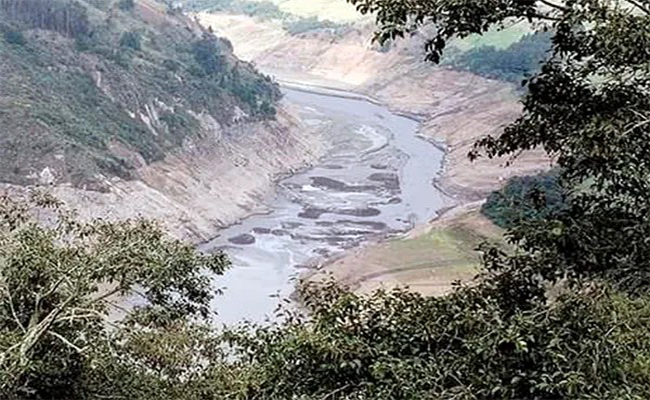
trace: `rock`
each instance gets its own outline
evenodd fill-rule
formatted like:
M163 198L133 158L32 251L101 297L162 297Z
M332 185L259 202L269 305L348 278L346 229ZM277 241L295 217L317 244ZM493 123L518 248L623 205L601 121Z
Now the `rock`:
M55 177L50 168L46 167L40 172L39 177L39 183L43 185L52 185L55 181Z
M228 239L228 241L234 244L241 245L249 245L253 244L257 241L256 240L254 236L250 234L242 234Z

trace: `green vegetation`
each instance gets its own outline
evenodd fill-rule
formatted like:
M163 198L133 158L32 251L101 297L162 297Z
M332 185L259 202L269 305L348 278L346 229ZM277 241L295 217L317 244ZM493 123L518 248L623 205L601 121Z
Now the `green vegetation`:
M551 46L551 34L547 32L535 32L535 33L523 36L520 40L503 49L498 49L492 46L482 46L474 48L458 55L445 58L444 64L449 65L454 69L465 70L492 79L497 79L518 84L525 78L535 75L541 67L543 61L548 57Z
M138 32L134 32L124 32L120 39L120 46L132 49L139 52L142 48L142 43L141 45L142 40L141 36Z
M467 37L451 39L449 45L448 52L458 50L462 52L466 52L472 50L483 47L493 47L499 50L503 50L509 47L519 41L525 36L535 32L527 21L523 21L515 22L511 21L501 26L493 26L488 31L478 34L471 34Z
M156 224L140 220L112 224L104 221L79 222L53 198L36 192L29 203L17 203L5 197L0 199L0 358L0 397L7 400L24 399L79 399L114 393L117 378L124 390L143 389L156 378L145 371L157 363L152 359L139 359L138 352L147 349L136 343L160 330L171 330L192 318L206 318L209 313L207 306L212 296L210 288L211 280L205 273L220 274L229 265L223 255L204 256L196 254L191 246L167 238ZM126 310L127 317L116 324L106 320L111 313L119 312L120 296L136 296L136 290L142 301L139 306ZM46 227L38 224L32 211L50 214L53 223ZM129 375L130 356L137 363L142 362L142 375Z
M462 0L410 0L406 2L378 0L350 0L362 10L377 15L380 39L394 38L432 19L439 27L427 49L430 59L438 61L450 37L478 34L512 17L533 21L538 28L554 32L552 52L538 74L529 81L522 115L499 136L482 138L471 156L508 156L542 145L553 156L566 205L543 217L515 218L506 234L508 248L485 244L480 247L482 270L476 280L444 297L425 297L400 290L360 296L332 284L302 286L299 296L307 313L279 309L277 323L216 329L209 321L210 281L202 272L221 273L228 263L222 256L197 256L192 248L166 238L156 226L140 220L114 224L102 221L78 222L51 199L38 196L28 205L0 199L0 397L8 399L131 399L135 400L298 399L305 400L410 399L650 399L650 180L650 52L650 9L642 2L629 2L628 8L606 1L579 0L536 7L536 3L495 0L491 4ZM146 301L123 311L123 318L112 318L116 300L111 295L138 295ZM515 199L520 185L526 194L533 184L512 185ZM450 242L450 235L432 236L429 240ZM142 60L132 55L131 68L138 68ZM196 63L196 74L213 76ZM184 120L182 115L165 117L172 121ZM537 177L537 184L547 186L545 177Z
M295 18L284 21L283 26L286 31L292 35L300 35L311 32L325 31L337 35L344 35L350 28L346 25L327 20L321 20L316 17L307 17L305 18Z
M535 176L513 177L504 188L491 194L482 207L481 212L499 226L505 228L512 228L528 222L550 218L557 213L562 211L566 206L565 193L558 181L559 172L542 173Z
M325 31L337 35L341 35L347 32L350 27L348 24L343 24L326 20L322 20L315 16L309 17L300 17L283 11L275 4L268 1L232 0L190 0L184 5L188 10L197 11L225 12L229 13L246 15L264 20L278 20L282 21L284 29L292 35L300 35L313 32Z
M28 43L22 32L14 30L7 30L3 32L4 39L7 43L20 46L24 46Z
M134 0L119 0L118 7L123 11L130 11L134 9L135 5L135 4Z
M192 115L208 113L217 121L226 126L241 118L240 109L248 121L268 119L275 115L275 105L281 94L276 84L249 65L234 59L231 44L206 32L200 36L182 26L194 23L181 15L174 17L152 8L151 14L115 12L124 2L54 0L1 0L0 5L0 57L3 61L0 66L0 123L4 127L0 143L0 181L22 184L33 183L45 167L51 168L58 182L70 182L78 186L101 190L104 176L132 177L135 166L129 153L139 153L147 163L159 160L189 139L198 140L209 136ZM47 30L49 34L38 34L34 29Z
M20 24L21 28L25 27L30 28L36 28L54 31L70 37L78 37L88 35L90 30L87 10L79 1L35 0L0 0L0 9L3 13L8 21Z
M274 4L267 1L217 0L191 0L183 4L185 8L192 11L202 11L227 12L246 15L256 17L267 20L272 19L283 19L288 16Z

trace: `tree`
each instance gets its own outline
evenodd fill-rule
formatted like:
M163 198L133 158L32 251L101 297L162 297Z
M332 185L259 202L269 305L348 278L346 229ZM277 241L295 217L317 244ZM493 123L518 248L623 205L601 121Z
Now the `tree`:
M222 53L216 37L212 35L206 34L204 37L194 43L192 47L195 61L199 64L204 72L209 75L213 75L224 72L224 68L226 65L226 61L224 56Z
M650 269L646 262L650 257L650 210L647 194L650 190L650 146L650 51L650 3L643 1L576 0L567 2L490 0L485 2L470 2L462 0L407 1L349 0L362 12L376 14L379 28L375 38L380 41L399 36L430 23L436 26L436 32L426 45L429 60L439 61L448 39L482 33L507 21L518 20L532 21L538 29L552 32L552 47L549 60L543 64L540 72L527 83L528 92L523 100L524 114L499 136L482 138L470 156L512 156L530 148L543 147L561 168L560 181L569 193L570 201L568 207L543 221L510 231L510 236L527 254L527 262L537 264L533 271L553 283L561 279L602 278L609 279L621 288L634 292L645 291L650 287Z
M137 336L174 326L180 326L193 319L210 317L209 302L212 296L210 273L221 274L228 264L222 253L211 256L196 254L191 246L169 239L157 225L143 220L137 220L115 223L99 220L80 222L58 202L47 195L35 194L29 203L17 202L5 197L0 200L0 393L3 398L83 398L100 389L116 391L124 377L107 382L101 377L129 364L128 351ZM116 313L125 314L116 319Z
M481 212L499 226L506 228L512 228L529 222L547 218L557 213L564 207L566 202L565 196L557 180L557 170L532 176L514 177L510 179L503 189L491 193L481 208Z
M0 382L4 397L42 398L217 399L528 399L583 398L642 399L650 397L650 269L649 139L650 119L650 8L646 0L623 1L575 0L565 2L488 0L350 0L363 12L373 12L379 20L378 39L396 37L432 21L437 29L427 48L431 60L438 61L449 38L482 32L507 20L527 19L553 34L550 58L529 82L522 116L499 136L482 139L471 156L511 156L540 145L546 149L560 166L558 180L567 203L540 218L517 220L508 232L512 247L504 249L486 245L481 248L484 269L476 281L442 298L426 298L404 291L358 296L334 285L304 286L300 294L307 316L287 311L271 326L242 325L219 333L194 318L207 315L209 280L200 273L204 268L219 273L227 263L222 256L197 256L190 247L164 239L160 230L142 220L115 224L99 221L80 223L64 213L40 214L45 225L36 223L29 209L8 201L0 208L0 351ZM147 300L111 328L105 322L112 302L109 293L125 295L142 291ZM210 75L210 45L196 53ZM257 88L249 84L242 95L255 101ZM41 209L53 201L36 199Z
M250 378L243 391L251 398L281 398L502 399L597 398L638 399L650 397L648 286L649 235L648 169L650 34L650 9L648 1L615 2L591 0L563 2L431 0L351 0L361 11L377 15L379 41L400 36L432 21L438 31L426 47L431 60L438 61L449 38L483 32L511 18L533 20L540 29L554 32L551 57L528 85L523 115L500 136L481 139L471 157L512 155L541 145L558 161L560 189L568 191L567 204L536 220L518 221L508 233L514 248L506 251L486 245L482 249L485 270L472 286L461 287L445 298L423 298L409 292L377 293L368 299L328 285L302 294L310 317L305 320L290 316L287 322L272 327L232 332L232 343L239 352L239 366ZM560 295L549 296L549 286Z
M257 399L522 399L640 399L650 397L650 371L646 359L650 354L650 302L647 298L633 300L604 288L594 288L586 292L565 293L551 305L539 303L532 308L511 310L503 307L495 293L494 281L484 281L476 287L458 289L449 296L425 298L409 291L376 292L368 296L357 295L332 284L305 287L301 293L309 318L305 319L291 315L285 323L253 329L236 329L226 334L235 354L231 384L218 381L233 393L244 393L240 398Z
M7 43L12 44L18 46L24 46L28 43L25 37L22 33L22 32L14 30L7 30L3 32L3 36Z
M89 23L86 7L77 1L69 0L0 0L0 9L12 21L23 24L27 27L45 29L54 31L69 37L73 37L78 38L89 34Z
M445 62L455 68L469 71L478 75L493 79L498 79L518 84L525 78L538 72L542 62L547 58L550 45L550 32L537 32L525 36L502 51L491 46L484 46L470 50Z

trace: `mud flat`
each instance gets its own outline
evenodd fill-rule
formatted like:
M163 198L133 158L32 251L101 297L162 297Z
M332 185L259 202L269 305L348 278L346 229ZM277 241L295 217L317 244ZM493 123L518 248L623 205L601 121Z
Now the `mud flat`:
M327 152L314 167L279 182L275 195L266 206L270 211L262 215L254 215L220 232L218 237L201 246L201 250L226 249L233 262L233 268L215 282L225 293L214 300L214 306L220 322L229 323L245 319L262 321L273 313L281 298L287 298L295 288L295 280L305 268L313 268L349 249L379 238L405 232L436 217L438 211L448 204L448 199L431 184L439 175L444 155L442 151L417 135L420 124L417 120L393 113L383 106L348 93L325 93L285 88L286 100L297 108L304 123L326 133Z

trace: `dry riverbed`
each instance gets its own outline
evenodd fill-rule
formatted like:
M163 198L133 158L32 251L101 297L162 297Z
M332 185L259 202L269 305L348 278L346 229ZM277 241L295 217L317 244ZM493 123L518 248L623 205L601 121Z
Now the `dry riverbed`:
M283 81L310 86L335 88L367 95L386 105L395 112L418 116L422 121L418 134L429 142L444 143L446 152L442 174L432 183L449 197L446 206L457 207L440 219L421 223L408 235L373 244L367 243L326 266L318 274L308 273L317 280L331 273L339 280L363 291L383 285L405 284L424 293L431 294L446 292L453 280L472 278L478 261L474 247L483 239L498 239L501 235L499 230L479 214L477 202L483 199L492 191L502 186L510 176L535 173L548 168L550 163L541 151L523 153L517 161L506 167L507 159L486 160L470 163L467 156L476 140L486 135L496 134L521 113L519 94L512 85L438 67L422 62L421 42L414 40L396 42L389 53L376 51L370 41L373 26L361 24L343 37L334 38L317 34L293 36L283 32L279 24L262 22L243 16L200 14L201 21L232 41L238 56L255 64L263 71Z

